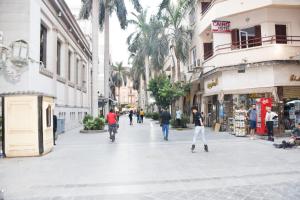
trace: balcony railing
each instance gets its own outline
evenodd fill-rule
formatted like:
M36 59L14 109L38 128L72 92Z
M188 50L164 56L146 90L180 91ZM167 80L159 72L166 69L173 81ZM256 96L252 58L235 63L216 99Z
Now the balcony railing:
M210 51L204 52L204 60L206 60L213 56L215 54L227 52L236 50L245 49L249 49L255 47L267 45L272 44L286 44L290 45L295 44L299 44L300 46L300 36L294 36L276 35L272 35L274 36L269 36L239 41L220 45L216 46L215 49Z

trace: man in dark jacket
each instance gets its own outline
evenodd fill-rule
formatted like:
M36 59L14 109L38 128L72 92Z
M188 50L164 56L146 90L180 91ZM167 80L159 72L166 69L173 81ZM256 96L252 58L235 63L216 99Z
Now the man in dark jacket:
M56 138L57 124L57 116L55 115L53 115L53 144L56 145L56 141L57 137Z
M169 124L171 119L171 115L169 111L167 110L163 110L160 117L161 119L162 130L164 138L164 140L168 141L169 128Z

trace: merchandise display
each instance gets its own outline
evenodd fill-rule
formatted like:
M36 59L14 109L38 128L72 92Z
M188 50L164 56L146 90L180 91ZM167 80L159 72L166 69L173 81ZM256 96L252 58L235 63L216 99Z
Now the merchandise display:
M237 136L246 136L246 117L247 111L245 110L235 110L234 113L234 134Z
M228 128L227 128L229 133L234 135L235 134L234 131L234 126L235 122L234 118L230 118L232 117L228 118Z

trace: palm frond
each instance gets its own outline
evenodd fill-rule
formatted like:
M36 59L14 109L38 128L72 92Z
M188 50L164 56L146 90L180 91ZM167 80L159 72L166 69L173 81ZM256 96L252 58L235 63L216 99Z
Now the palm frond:
M141 12L142 11L142 7L139 1L140 0L131 0L132 3L134 7L137 12Z
M79 14L79 18L82 19L88 19L90 17L92 8L92 0L81 0L81 6Z
M127 19L127 10L125 5L124 0L115 0L115 4L114 5L118 19L119 19L120 25L121 28L124 29L126 28L128 24Z
M103 30L105 18L105 14L106 10L105 8L105 4L104 0L100 0L99 5L99 18L98 18L100 30Z
M162 0L161 4L159 6L159 10L157 15L160 16L161 16L163 10L169 7L170 3L170 0Z

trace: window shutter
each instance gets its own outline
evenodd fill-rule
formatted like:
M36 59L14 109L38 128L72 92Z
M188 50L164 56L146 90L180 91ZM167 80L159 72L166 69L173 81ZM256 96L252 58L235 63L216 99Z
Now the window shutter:
M262 26L258 25L254 27L255 29L255 39L254 44L255 42L254 46L261 46L262 44L261 31L261 27Z
M231 32L232 43L232 47L230 48L234 49L238 49L240 44L238 43L240 43L239 38L239 29L232 29Z
M204 60L205 60L212 56L213 54L213 43L205 43L203 44L204 46Z
M276 39L276 43L279 44L287 44L287 40L286 25L280 25L276 24L275 27Z

